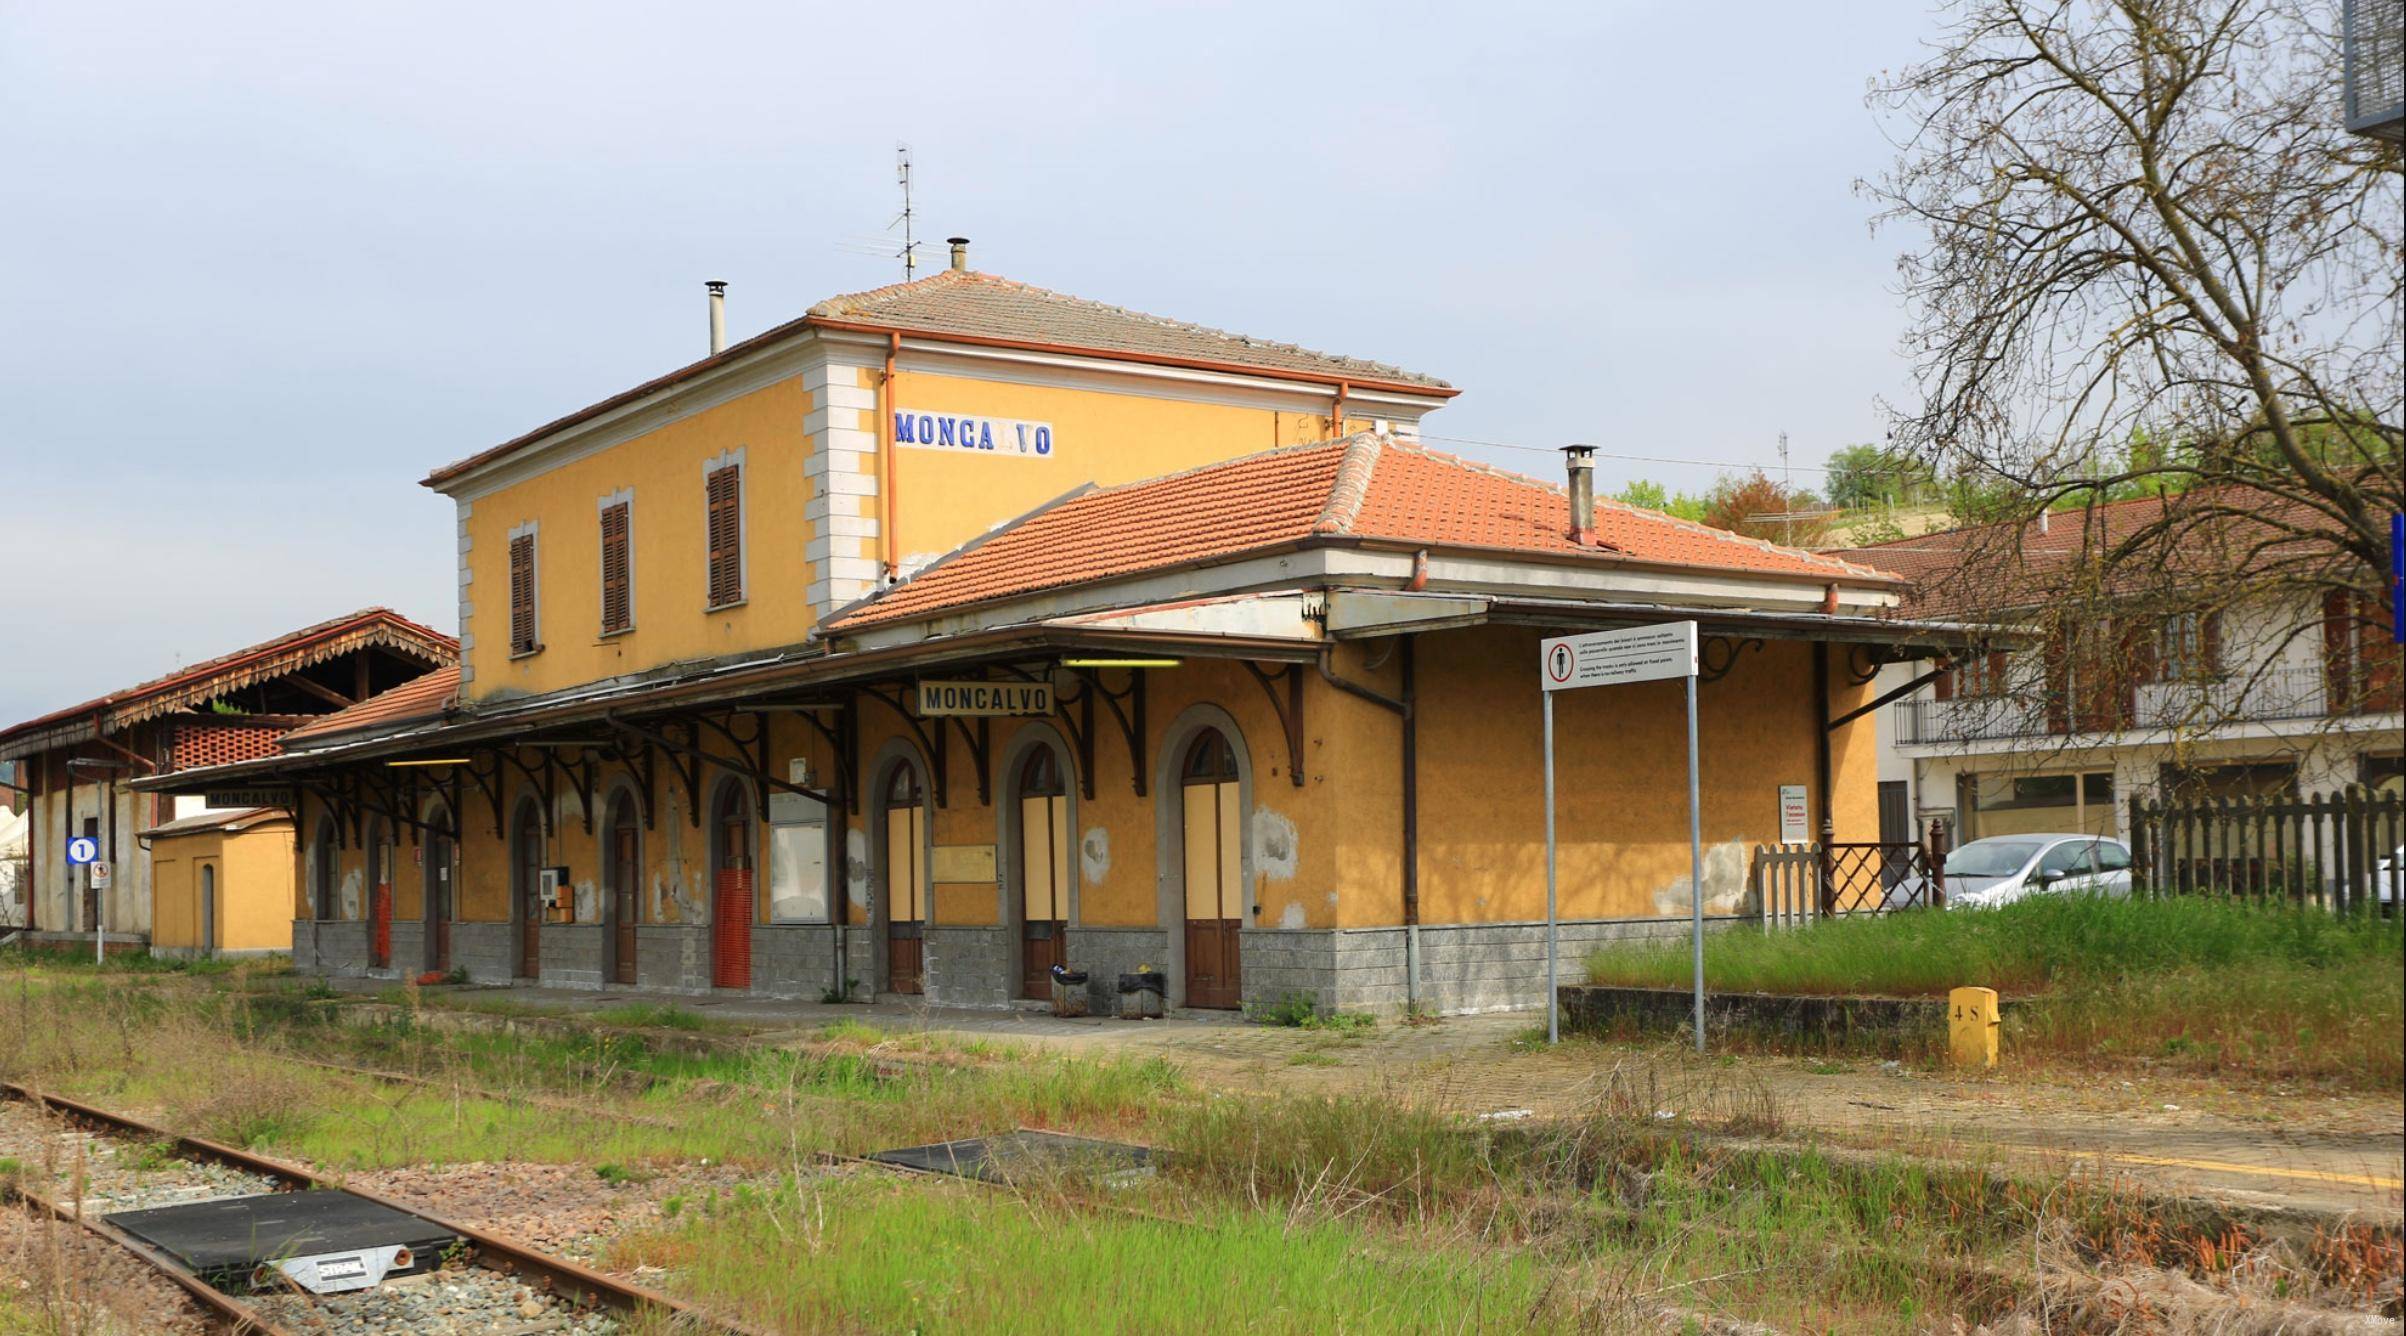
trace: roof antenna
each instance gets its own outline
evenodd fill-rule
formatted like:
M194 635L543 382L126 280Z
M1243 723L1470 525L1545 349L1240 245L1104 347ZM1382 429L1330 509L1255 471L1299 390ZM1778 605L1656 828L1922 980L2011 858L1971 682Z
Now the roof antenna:
M902 198L902 211L888 227L890 233L898 224L903 230L903 242L898 253L903 262L906 283L915 280L915 252L917 244L914 238L914 213L912 197L912 167L909 145L897 144L897 178Z

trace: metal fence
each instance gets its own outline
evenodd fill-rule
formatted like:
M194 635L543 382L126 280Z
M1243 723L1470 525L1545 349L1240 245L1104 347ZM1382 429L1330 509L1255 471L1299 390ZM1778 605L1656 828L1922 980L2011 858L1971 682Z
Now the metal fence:
M2157 894L2210 894L2314 904L2343 912L2382 906L2395 910L2406 890L2406 793L2378 793L2357 785L2341 791L2295 798L2258 798L2191 801L2133 798L2129 831L2135 885Z
M1802 926L1823 918L1880 914L1901 908L1944 907L1943 853L1935 838L1932 843L1841 843L1756 846L1751 869L1752 888L1766 929Z

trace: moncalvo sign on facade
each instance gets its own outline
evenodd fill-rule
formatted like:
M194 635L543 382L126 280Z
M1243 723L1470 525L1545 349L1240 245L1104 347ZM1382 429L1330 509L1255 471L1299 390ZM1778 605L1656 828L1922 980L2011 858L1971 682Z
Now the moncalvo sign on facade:
M924 679L917 684L917 713L923 717L958 716L1008 716L1045 715L1054 712L1053 687L1045 682L940 681Z
M1053 453L1054 440L1052 423L972 415L897 409L893 416L893 441L898 447L956 452L979 453L1030 458L1049 458Z

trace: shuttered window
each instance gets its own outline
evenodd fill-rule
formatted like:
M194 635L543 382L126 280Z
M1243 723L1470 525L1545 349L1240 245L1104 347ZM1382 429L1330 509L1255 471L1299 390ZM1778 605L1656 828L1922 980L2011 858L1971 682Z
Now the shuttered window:
M510 649L512 654L527 654L538 650L536 615L535 535L528 533L510 539L509 552Z
M622 501L603 508L600 513L601 633L608 635L628 630L632 624L630 555L630 503Z
M707 607L716 608L742 601L741 464L731 463L706 473L708 568Z

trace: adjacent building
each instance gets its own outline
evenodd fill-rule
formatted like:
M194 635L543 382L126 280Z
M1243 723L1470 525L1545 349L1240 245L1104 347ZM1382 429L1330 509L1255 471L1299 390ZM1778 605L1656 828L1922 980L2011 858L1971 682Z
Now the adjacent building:
M2311 513L2266 497L2267 529L2230 544L2231 560L2210 553L2202 530L2164 570L2171 589L2099 589L2098 556L2165 524L2166 498L2125 500L2026 522L1952 529L1838 553L1912 582L1907 608L1916 615L2001 623L1992 645L1936 673L1924 666L1891 666L1880 674L1881 695L1897 697L1879 719L1883 811L1890 832L1942 821L1958 842L1992 835L2073 831L2123 836L2134 797L2233 800L2329 793L2358 785L2395 795L2406 785L2400 659L2384 606L2260 567L2287 535L2317 523Z
M26 804L24 884L20 916L36 942L70 936L88 944L97 929L115 946L143 945L151 940L155 905L150 835L211 809L207 793L136 792L132 781L276 754L282 734L314 717L341 709L454 660L456 641L383 608L370 608L305 628L0 730L0 761L15 762ZM289 902L289 873L269 886L253 876L221 889L226 904L238 893ZM107 884L66 859L67 841L80 835L94 840ZM257 806L238 794L222 796L221 809Z
M289 732L275 754L140 786L289 785L298 822L295 958L324 971L396 975L453 968L494 981L823 998L894 994L986 1007L1047 995L1055 964L1107 979L1152 966L1176 1006L1234 1008L1302 994L1325 1006L1467 1010L1542 1001L1544 894L1537 643L1555 631L1695 620L1703 632L1705 882L1690 882L1680 696L1666 683L1586 692L1561 708L1562 910L1569 953L1609 937L1681 929L1697 896L1720 918L1750 912L1749 853L1806 812L1814 833L1868 841L1875 829L1872 682L1881 667L1961 647L1957 628L1899 618L1895 576L1592 499L1578 452L1567 489L1421 448L1417 426L1456 393L1434 377L1078 300L965 268L819 305L804 317L430 475L458 510L462 661Z

